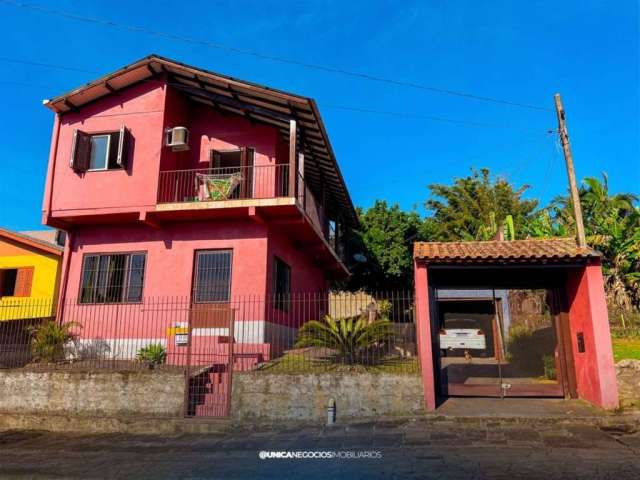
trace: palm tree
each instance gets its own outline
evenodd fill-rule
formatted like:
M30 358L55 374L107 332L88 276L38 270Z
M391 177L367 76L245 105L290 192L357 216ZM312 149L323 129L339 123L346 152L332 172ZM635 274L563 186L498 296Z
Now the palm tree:
M607 219L604 219L597 232L587 237L588 243L602 251L604 256L603 271L609 303L621 310L628 311L640 305L640 213L636 210L634 214L622 218L618 215L611 216Z
M587 243L600 251L603 255L603 271L608 300L610 305L622 311L626 311L640 307L640 225L640 210L634 206L638 199L636 195L628 193L610 195L607 174L603 172L602 179L591 177L585 178L579 192L583 213ZM570 234L575 231L573 208L568 196L560 196L553 199L547 210L550 220L547 231L559 231L559 226L565 232Z
M68 344L76 341L79 335L72 330L82 328L83 326L75 322L68 322L63 324L59 324L53 320L49 320L37 326L28 328L32 336L31 341L31 352L35 360L40 362L51 363L61 361L65 359L65 348Z
M328 315L321 321L309 321L300 328L298 339L296 343L296 348L311 347L322 347L337 351L340 359L350 365L361 361L362 354L370 348L390 338L393 334L393 325L388 319L381 319L371 322L364 316L341 318L335 319Z

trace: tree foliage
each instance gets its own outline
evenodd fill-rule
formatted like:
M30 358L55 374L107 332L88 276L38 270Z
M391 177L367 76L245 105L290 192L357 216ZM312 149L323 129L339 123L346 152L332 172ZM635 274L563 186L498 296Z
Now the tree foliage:
M354 274L349 284L350 288L363 288L370 291L386 289L406 289L412 286L412 243L418 241L490 240L501 229L505 234L505 239L568 237L575 235L575 223L572 205L568 196L557 196L544 208L539 208L537 200L524 199L528 185L517 187L502 178L493 179L488 169L473 170L469 176L455 179L451 185L434 184L429 186L430 197L424 204L430 215L422 219L415 211L403 212L398 205L389 206L385 201L378 201L368 210L359 210L361 226L351 252L361 252L366 260L356 263L352 269ZM603 253L603 270L609 303L621 309L640 308L640 210L637 196L630 193L610 194L607 175L603 173L602 178L586 177L579 190L588 244Z
M377 200L373 206L365 211L359 209L359 216L361 227L357 234L356 245L351 245L351 251L364 256L352 266L353 275L350 284L350 288L362 288L370 290L393 290L410 288L412 284L413 272L412 243L423 238L424 222L416 212L403 212L397 204L390 206L384 200Z
M582 207L587 243L598 250L603 254L603 270L608 300L611 305L623 310L640 307L640 210L635 205L639 199L635 194L626 193L613 195L609 193L608 178L604 172L601 180L594 177L585 178L579 191L580 203ZM560 196L553 199L547 210L550 218L556 229L561 229L569 235L575 235L575 224L572 204L568 196Z
M435 239L444 241L467 240L488 240L506 225L510 225L514 231L515 238L524 238L526 232L523 227L534 217L538 202L522 198L528 188L527 184L517 188L503 178L492 179L488 169L479 170L473 170L470 176L455 179L452 185L433 184L428 186L432 196L425 204L426 209L431 212L436 226Z

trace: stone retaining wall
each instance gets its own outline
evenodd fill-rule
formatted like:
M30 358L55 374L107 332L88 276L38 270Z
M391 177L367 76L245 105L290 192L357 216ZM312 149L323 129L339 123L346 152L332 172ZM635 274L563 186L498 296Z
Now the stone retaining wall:
M625 408L640 409L640 360L622 360L616 364L616 372L620 401L620 407Z
M244 373L246 374L234 374L233 382L231 411L234 419L241 421L312 420L324 421L327 416L327 405L331 397L336 400L338 418L377 417L388 415L406 415L424 412L423 393L421 377L417 375L378 373L348 373L298 374Z
M184 394L184 377L182 373L136 372L41 372L12 370L0 371L0 412L6 412L22 414L55 414L114 417L124 416L155 417L181 416L183 412Z

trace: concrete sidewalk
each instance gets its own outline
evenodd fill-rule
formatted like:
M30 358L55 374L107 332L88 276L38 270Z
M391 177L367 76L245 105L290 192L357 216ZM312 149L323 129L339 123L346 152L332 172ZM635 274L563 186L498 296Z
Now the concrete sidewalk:
M454 417L475 417L480 418L484 417L507 418L549 418L570 419L607 418L616 415L579 400L527 398L447 398L437 409L436 414Z

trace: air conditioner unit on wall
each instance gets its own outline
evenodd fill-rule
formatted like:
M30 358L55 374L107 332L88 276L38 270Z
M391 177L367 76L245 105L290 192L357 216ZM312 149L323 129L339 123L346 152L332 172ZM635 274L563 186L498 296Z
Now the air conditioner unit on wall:
M165 132L165 145L171 147L173 151L182 151L190 149L188 143L189 141L189 131L186 127L176 126L177 127L167 128Z

